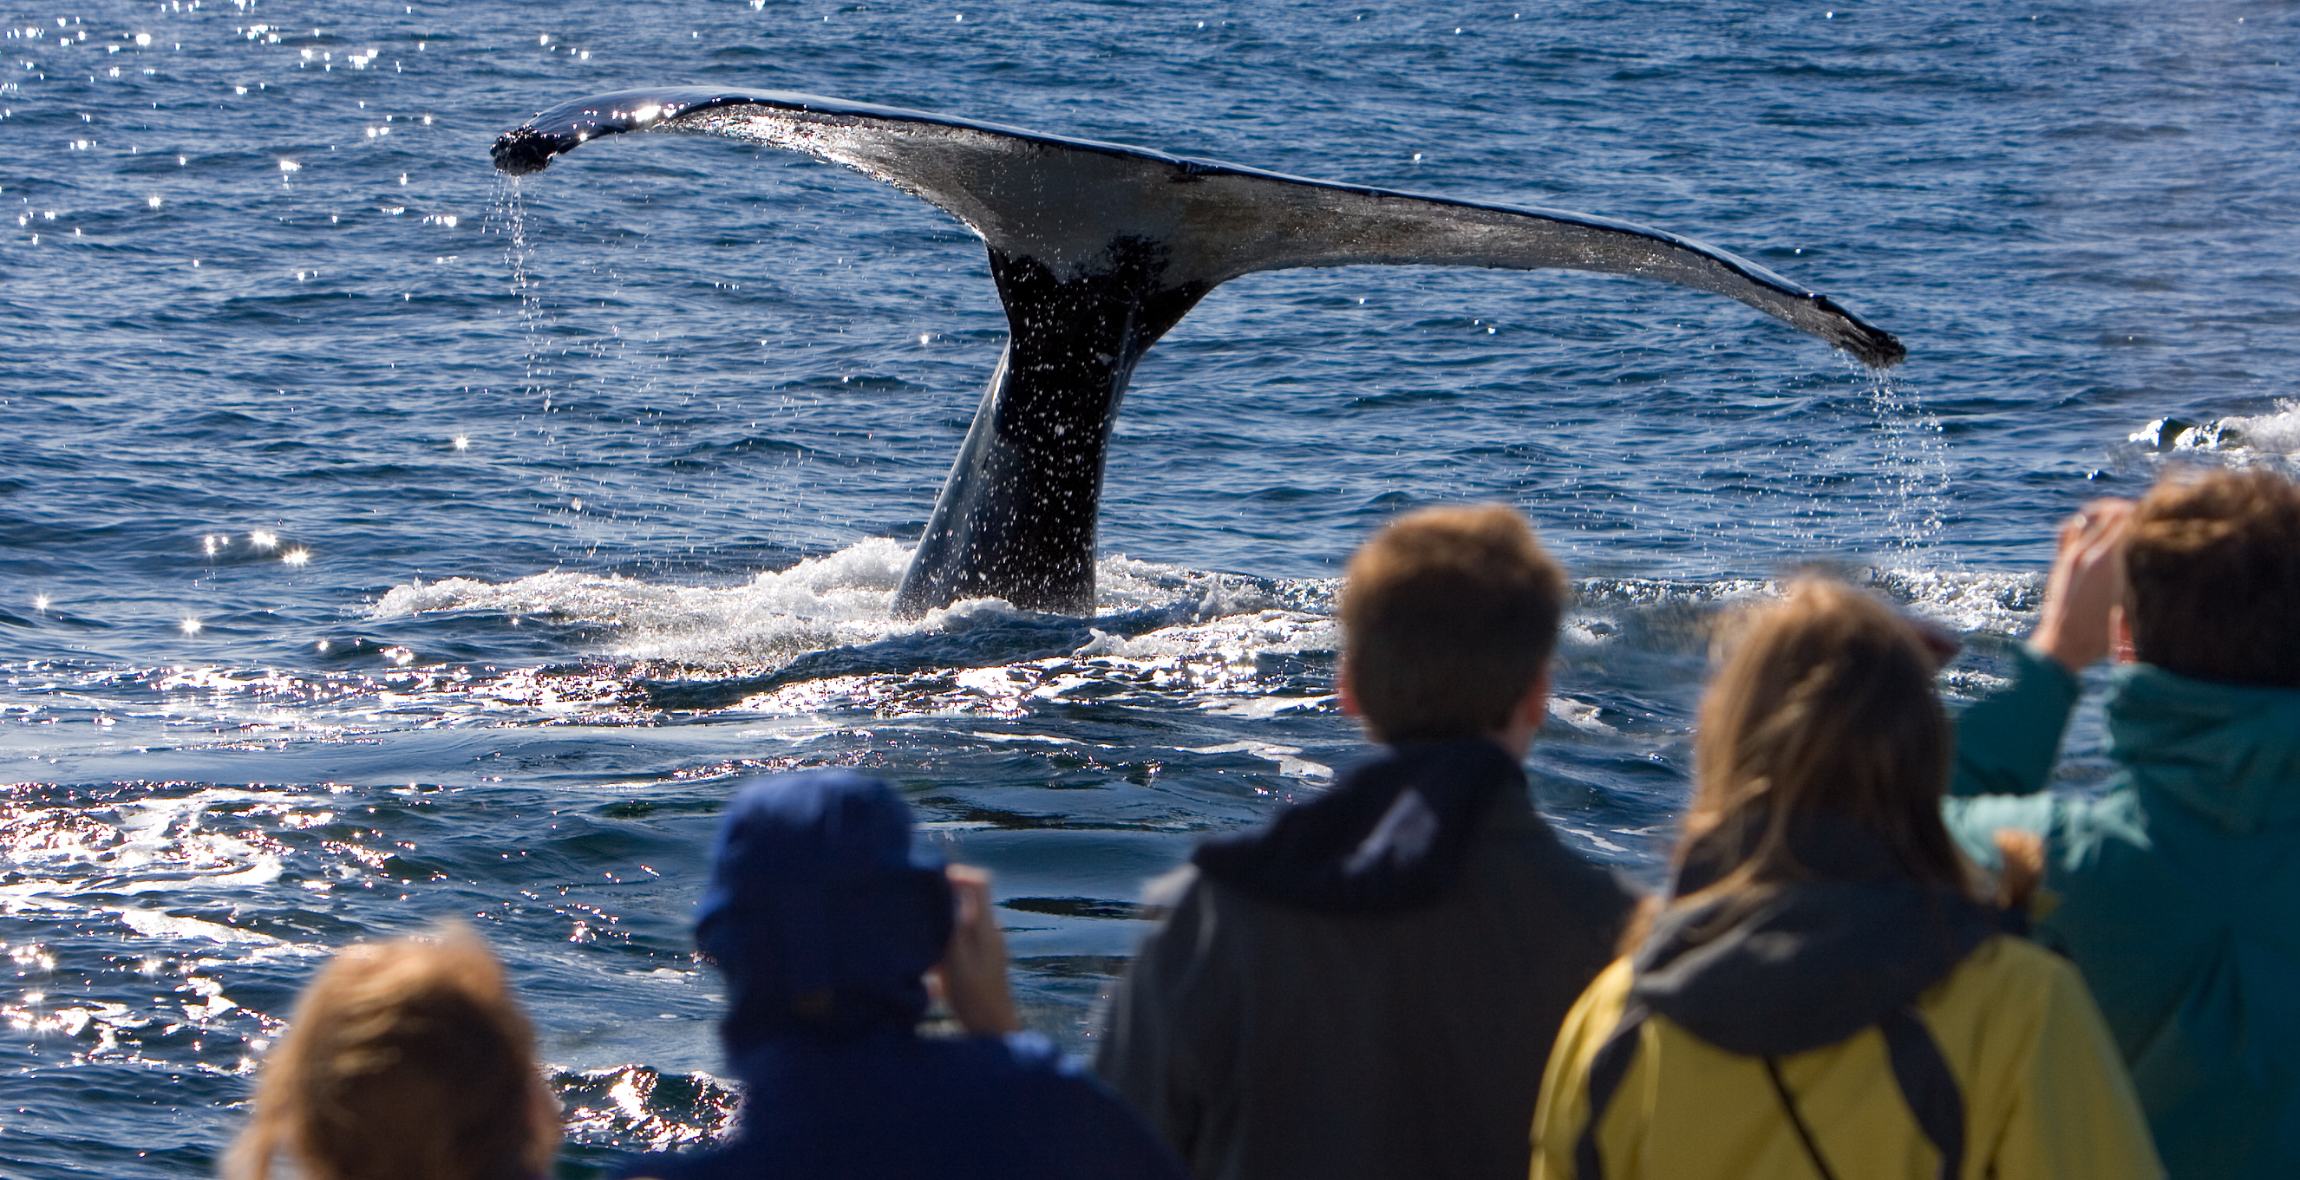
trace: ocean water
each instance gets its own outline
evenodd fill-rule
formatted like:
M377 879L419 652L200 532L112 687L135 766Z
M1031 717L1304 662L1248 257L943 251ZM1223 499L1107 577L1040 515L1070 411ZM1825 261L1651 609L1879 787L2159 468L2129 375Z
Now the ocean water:
M1369 5L1086 2L877 6L785 0L532 4L62 1L0 10L0 945L0 1174L205 1175L242 1119L255 1064L329 948L462 919L506 956L570 1114L569 1175L723 1131L732 1108L711 1026L722 997L685 928L718 810L738 779L778 767L862 766L901 785L929 842L994 871L1027 1022L1071 1048L1090 1049L1096 1005L1140 933L1136 891L1202 839L1323 789L1364 747L1333 699L1335 576L1381 521L1420 503L1497 499L1522 507L1577 577L1550 723L1529 763L1540 804L1587 853L1653 881L1683 800L1710 620L1812 562L1834 567L1967 636L1947 691L1982 692L2036 609L2052 523L2093 495L2137 493L2169 462L2294 464L2300 238L2300 19L2288 5L2099 3ZM1626 278L1411 268L1266 273L1221 287L1143 362L1109 456L1096 617L1057 619L980 601L899 623L887 603L1005 335L979 243L942 213L842 169L718 139L635 135L514 183L488 167L490 141L540 108L587 93L666 83L788 89L959 115L1330 179L1631 218L1718 244L1829 294L1904 339L1911 359L1883 378L1737 303ZM2072 735L2067 790L2101 776L2097 716Z

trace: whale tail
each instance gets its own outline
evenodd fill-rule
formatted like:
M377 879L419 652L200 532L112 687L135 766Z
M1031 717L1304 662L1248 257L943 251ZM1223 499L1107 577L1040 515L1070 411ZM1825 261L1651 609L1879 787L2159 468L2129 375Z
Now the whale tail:
M1751 261L1664 231L1585 214L1486 204L1325 182L923 113L795 94L679 88L620 92L561 104L501 136L492 149L497 168L516 175L542 170L553 157L602 136L643 130L718 134L793 150L851 167L952 213L984 240L1012 334L896 598L896 611L911 616L962 598L997 595L1027 609L1082 615L1092 610L1094 539L1104 455L1125 388L1142 354L1220 282L1263 270L1350 265L1451 265L1514 269L1572 269L1652 278L1735 298L1880 368L1900 362L1906 351L1893 336Z

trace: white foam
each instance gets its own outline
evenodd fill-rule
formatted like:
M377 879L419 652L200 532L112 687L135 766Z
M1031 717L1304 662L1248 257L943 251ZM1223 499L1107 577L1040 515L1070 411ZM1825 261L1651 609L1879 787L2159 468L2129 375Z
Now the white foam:
M183 717L238 725L218 746L324 740L409 727L512 724L636 724L660 717L636 683L663 678L723 679L774 673L801 656L913 634L955 633L1016 618L1016 607L994 598L959 602L914 621L891 618L892 597L911 554L883 537L732 585L697 586L557 571L498 583L463 577L395 587L372 606L371 616L381 621L442 612L545 617L594 629L583 664L484 668L443 664L299 674L213 667L164 669L128 676L92 670L29 709L57 709L63 702L156 729L172 744L202 743L176 729ZM807 718L860 709L888 717L1022 717L1058 700L1147 701L1155 696L1225 718L1258 719L1332 707L1332 696L1302 691L1299 661L1324 661L1340 650L1336 579L1255 579L1112 555L1097 564L1099 629L1065 655L1004 665L825 676L780 685L733 705L777 719L760 736L779 743L804 742L825 729ZM23 856L112 867L120 892L168 888L192 867L222 887L261 885L279 873L278 850L173 825L182 817L159 810L123 810L118 830L0 832ZM1656 579L1607 577L1578 580L1565 638L1570 648L1646 641L1641 618L1656 617L1671 631L1716 609L1779 595L1777 578ZM1963 632L2022 633L2033 621L2042 573L1888 567L1853 574L1911 611ZM31 909L39 891L0 886L0 905ZM1159 612L1178 621L1129 635L1144 612ZM1558 719L1583 730L1604 722L1575 713Z
M679 586L620 576L553 572L496 584L460 577L394 587L368 613L377 621L446 611L542 617L611 630L604 654L625 659L668 662L699 668L774 667L809 652L864 644L907 633L957 631L1017 614L1012 605L996 599L966 599L912 621L892 618L892 600L911 557L911 549L886 538L870 538L825 557L806 559L785 570L762 572L745 585L730 587ZM1097 563L1098 611L1108 614L1192 602L1201 618L1229 610L1220 576L1114 555Z
M2222 419L2219 425L2222 438L2252 452L2290 457L2300 457L2300 400L2281 400L2273 413L2250 417L2234 416Z
M1181 752L1208 755L1231 753L1243 753L1277 763L1281 776L1305 779L1330 780L1333 776L1333 770L1327 765L1298 757L1302 752L1300 748L1252 741L1238 741L1194 748L1184 747Z
M1887 567L1856 572L1852 577L1898 602L1910 612L1960 632L2020 633L2033 622L2044 582L2043 571L2014 573L1948 569ZM1629 610L1670 606L1724 607L1778 598L1787 587L1780 579L1729 578L1706 582L1621 578L1589 579L1576 584L1579 603L1566 622L1566 639L1582 644L1608 643L1617 632L1613 622Z
M1903 600L1909 611L1961 633L1981 632L2004 635L2022 634L2035 620L2045 581L2044 572L2005 573L1949 570L1893 569L1876 571L1873 579L1879 588Z
M1591 830L1564 824L1551 817L1550 822L1556 828L1578 838L1599 849L1616 854L1628 854L1631 849L1611 841Z
M962 604L914 623L890 619L892 599L910 552L894 541L873 537L829 556L803 561L786 570L759 573L747 586L701 587L654 583L627 577L548 573L496 584L458 577L394 588L373 606L370 617L380 619L446 611L535 616L611 629L620 637L607 645L610 654L635 659L670 661L704 667L774 665L810 651L870 642L908 630L940 627L981 612L985 604Z
M2230 416L2191 426L2169 419L2154 420L2127 438L2157 451L2207 453L2223 456L2239 466L2256 461L2300 458L2300 400L2280 399L2270 413L2250 416Z
M1250 720L1264 720L1291 712L1321 709L1338 701L1338 696L1331 694L1306 697L1281 697L1275 695L1225 701L1208 701L1203 707L1207 712L1221 716Z
M159 910L126 909L117 911L123 924L144 937L163 939L203 939L223 944L243 944L266 947L284 947L289 945L282 940L251 931L245 931L200 919L168 914Z
M1547 711L1549 715L1577 729L1594 734L1610 736L1616 731L1600 719L1601 705L1563 694L1554 694L1547 700Z

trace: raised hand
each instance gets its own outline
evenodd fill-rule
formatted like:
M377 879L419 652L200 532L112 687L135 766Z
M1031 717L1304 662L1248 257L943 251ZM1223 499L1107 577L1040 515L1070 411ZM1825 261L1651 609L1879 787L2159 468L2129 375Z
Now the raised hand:
M946 867L957 910L952 937L943 958L930 972L952 1016L968 1033L979 1036L1001 1036L1020 1030L1008 984L1006 948L990 896L990 875L980 867L952 864Z
M2040 620L2030 642L2074 673L2109 654L2114 645L2113 616L2122 599L2124 584L2124 536L2133 513L2133 503L2119 499L2093 500L2061 526L2057 556L2050 575Z

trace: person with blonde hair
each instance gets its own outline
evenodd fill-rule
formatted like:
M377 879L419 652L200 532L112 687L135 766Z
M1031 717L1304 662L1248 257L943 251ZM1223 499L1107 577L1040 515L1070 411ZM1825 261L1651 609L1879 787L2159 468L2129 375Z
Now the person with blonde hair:
M2008 827L2036 834L2046 851L2036 938L2070 958L2091 986L2131 1075L2169 1173L2178 1180L2256 1180L2300 1176L2300 839L2300 485L2258 468L2171 471L2137 502L2097 500L2064 527L2042 617L2030 643L2014 648L2014 681L1961 717L1950 826L1975 857L1992 858L1990 833ZM2045 791L2085 668L2116 651L2105 703L2108 752L2117 768L2100 790L2075 795Z
M2068 963L2005 930L2003 912L1979 900L1977 876L1945 830L1940 808L1950 769L1952 731L1932 686L1936 658L1915 628L1880 602L1839 582L1800 579L1783 602L1754 611L1733 631L1699 714L1696 793L1675 858L1671 896L1636 949L1598 976L1567 1018L1550 1056L1533 1128L1535 1180L1694 1180L1757 1177L1935 1180L1990 1177L2142 1180L2162 1174L2121 1063L2081 979Z
M501 965L482 940L462 926L450 926L435 936L353 945L339 952L304 990L285 1036L264 1061L250 1122L226 1157L226 1180L535 1180L548 1175L561 1137L559 1109L535 1064L532 1030L508 988Z
M1606 962L1635 903L1619 879L1566 846L1535 809L1522 761L1547 715L1550 661L1569 589L1563 573L1515 510L1495 505L1422 510L1390 523L1352 557L1341 604L1340 700L1383 748L1322 793L1281 811L1266 828L1205 842L1169 888L1180 896L1141 947L1115 1000L1096 1068L1166 1136L1201 1180L1514 1180L1526 1171L1539 1064L1572 1000Z

